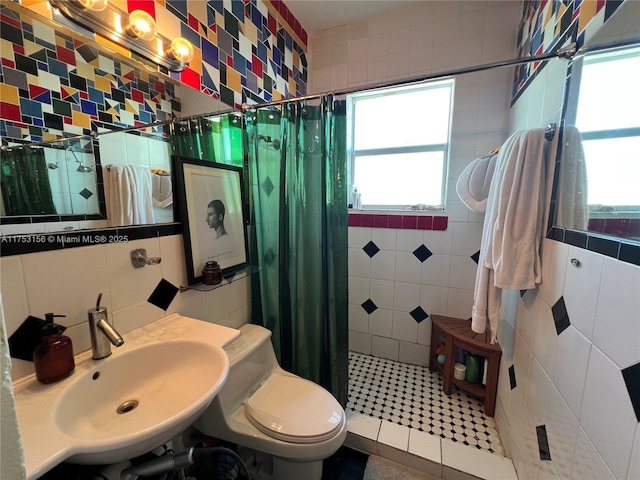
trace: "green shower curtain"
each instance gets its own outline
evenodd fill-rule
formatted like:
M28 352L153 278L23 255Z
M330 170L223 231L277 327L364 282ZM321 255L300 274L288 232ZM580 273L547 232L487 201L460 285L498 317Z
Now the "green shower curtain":
M53 200L44 152L43 148L17 147L0 151L0 158L1 168L0 172L3 208L3 215L32 215L55 214L56 210Z
M273 332L273 343L282 367L326 387L342 404L346 405L348 381L348 296L346 138L345 101L326 96L316 101L293 101L278 107L263 107L247 111L245 145L251 186L253 219L249 232L252 263L260 266L259 273L252 276L252 321L265 326Z
M242 120L240 116L234 113L218 115L194 117L171 124L171 138L175 154L183 156L243 167L242 136Z

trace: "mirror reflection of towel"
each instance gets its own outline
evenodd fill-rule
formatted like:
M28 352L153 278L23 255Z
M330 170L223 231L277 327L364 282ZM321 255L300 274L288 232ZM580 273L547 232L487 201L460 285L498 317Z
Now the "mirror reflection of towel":
M587 199L588 193L588 186L585 156L580 133L575 126L565 126L563 131L562 144L562 153L560 162L559 181L557 200L556 225L561 227L587 231L588 217Z
M153 207L160 208L167 208L173 204L173 200L171 176L165 174L153 172L152 179L152 197Z
M147 167L134 165L112 165L104 168L103 173L108 222L108 226L119 226L149 224L155 223L155 219L152 206L152 188L151 173Z

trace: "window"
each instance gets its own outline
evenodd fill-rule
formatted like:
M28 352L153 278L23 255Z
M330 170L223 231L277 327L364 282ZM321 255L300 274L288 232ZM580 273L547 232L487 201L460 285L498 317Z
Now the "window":
M453 78L406 87L385 89L348 96L350 117L350 184L361 194L363 208L376 209L443 209L446 189L454 84Z
M640 210L640 190L637 185L640 174L640 164L637 153L640 148L640 48L635 47L588 55L584 60L580 74L579 95L575 116L575 124L581 135L586 164L588 181L588 203L591 211L606 211L627 212Z

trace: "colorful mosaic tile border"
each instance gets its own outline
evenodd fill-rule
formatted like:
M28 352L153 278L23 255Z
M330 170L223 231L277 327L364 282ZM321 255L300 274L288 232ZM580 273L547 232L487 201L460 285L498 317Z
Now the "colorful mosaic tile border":
M394 214L366 213L357 213L349 212L348 217L348 226L383 228L428 230L445 231L448 227L448 216L434 216L403 214L398 215Z
M127 127L168 120L179 115L181 108L180 99L176 96L180 85L166 77L150 73L125 62L118 57L98 49L79 35L73 35L66 29L53 28L45 18L41 22L36 15L12 4L1 4L0 11L1 63L0 68L0 133L3 137L28 141L46 141L72 135L86 135L98 127Z
M306 57L307 33L282 0L201 0L197 1L173 0L119 0L120 7L130 12L136 9L144 10L155 19L160 33L169 38L183 36L195 46L195 57L182 72L170 72L171 77L180 82L219 100L232 107L238 107L243 103L257 103L306 94L307 86L307 61ZM134 53L115 45L108 39L97 37L96 41L140 60ZM30 0L23 0L29 7L42 13L41 3Z
M563 46L568 39L581 45L585 42L586 27L593 22L603 25L624 2L620 0L540 0L542 1L523 1L523 12L520 27L518 33L518 58L555 52ZM539 72L543 69L547 62L535 62L517 67L512 93L513 104Z

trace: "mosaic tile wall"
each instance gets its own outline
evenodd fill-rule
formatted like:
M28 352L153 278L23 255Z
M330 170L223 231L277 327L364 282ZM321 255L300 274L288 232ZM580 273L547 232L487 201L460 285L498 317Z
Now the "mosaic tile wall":
M281 0L270 2L235 0L228 2L217 0L186 2L182 0L119 0L120 6L128 10L143 9L155 18L161 33L170 38L185 36L196 48L195 57L184 71L151 73L123 60L119 55L111 55L85 38L66 29L54 29L43 19L11 2L4 2L0 7L1 68L0 75L0 135L7 137L38 141L70 134L83 134L95 127L94 122L118 126L131 126L169 119L180 115L180 85L185 84L227 104L236 107L245 102L262 102L305 94L307 81L306 32ZM23 0L22 4L36 12L52 18L46 2ZM120 53L140 60L138 56L97 36L96 41Z
M0 73L0 134L4 137L33 141L50 140L64 136L88 134L98 126L126 127L170 119L180 115L179 84L166 77L150 73L101 50L78 35L70 35L49 25L47 21L39 21L35 15L5 2L0 7L1 68Z
M567 40L576 42L579 46L583 44L589 31L595 31L613 15L625 0L544 0L540 1L523 1L522 19L518 33L518 58L554 52L563 46ZM520 66L516 68L512 94L514 102L535 77L545 66L547 62L537 62Z

